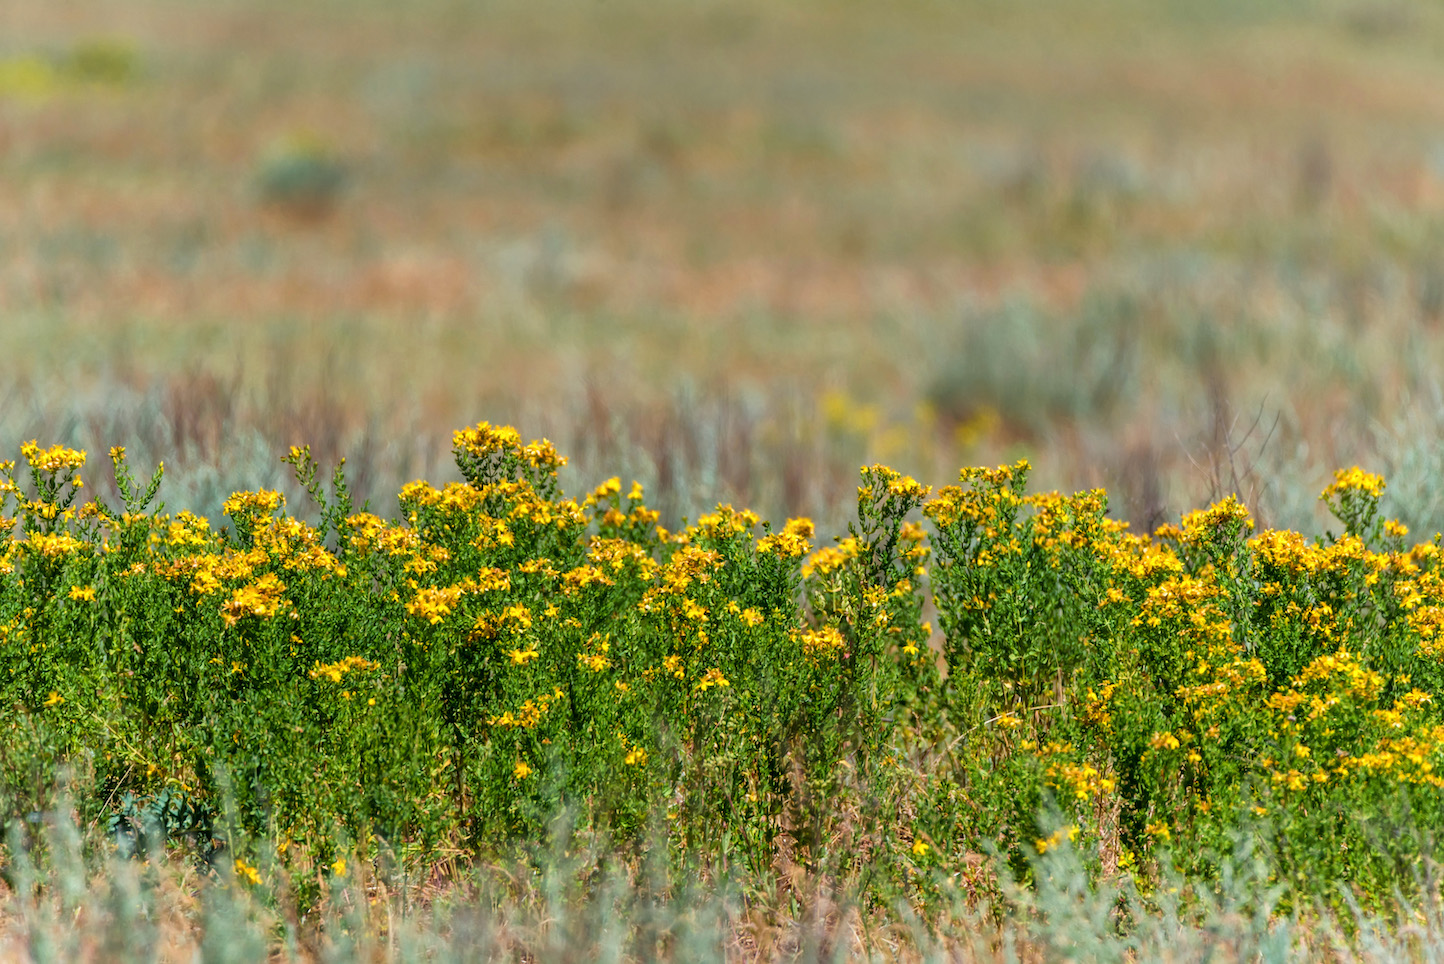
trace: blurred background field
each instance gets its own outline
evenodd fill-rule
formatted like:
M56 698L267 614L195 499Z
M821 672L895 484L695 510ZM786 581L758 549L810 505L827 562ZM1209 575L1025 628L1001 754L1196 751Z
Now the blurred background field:
M1094 0L905 0L895 3L735 0L345 0L6 0L0 17L0 452L33 437L168 462L167 503L215 515L230 490L284 484L284 447L308 442L323 460L346 456L361 493L386 512L405 480L446 477L451 430L486 418L550 437L573 458L570 491L616 473L639 478L671 518L734 500L774 517L807 513L835 532L852 509L858 464L879 459L939 485L963 466L1029 457L1042 488L1108 487L1117 513L1142 529L1235 489L1266 524L1316 529L1316 497L1335 468L1358 462L1390 478L1389 509L1426 538L1444 526L1439 438L1444 405L1444 9L1422 0Z

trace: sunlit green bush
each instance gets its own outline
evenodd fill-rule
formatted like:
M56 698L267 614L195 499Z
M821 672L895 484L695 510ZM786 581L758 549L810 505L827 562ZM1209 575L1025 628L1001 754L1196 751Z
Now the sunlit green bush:
M1444 600L1437 541L1408 547L1406 528L1379 515L1383 479L1356 469L1340 472L1323 497L1343 528L1312 542L1294 532L1259 531L1233 498L1144 536L1109 518L1104 492L1027 494L1027 464L970 470L938 493L884 466L864 467L850 536L819 548L805 518L774 528L728 505L675 532L615 477L576 501L560 491L556 448L483 423L454 435L459 483L406 485L393 519L354 507L340 466L327 485L306 448L284 456L320 513L316 526L291 517L279 492L236 492L223 506L229 525L154 508L163 471L136 481L120 448L110 452L119 504L87 498L84 452L30 443L0 474L0 530L0 807L12 824L52 806L57 777L66 770L86 820L110 826L121 849L168 835L202 837L201 855L303 877L360 857L419 867L454 857L497 857L541 838L559 812L626 853L664 845L673 857L763 878L794 867L864 884L872 899L938 900L949 887L991 894L999 877L980 856L997 853L1027 880L1034 857L1066 845L1077 849L1100 880L1127 876L1145 890L1167 872L1214 878L1240 834L1252 835L1290 895L1339 899L1338 881L1366 904L1392 900L1396 883L1422 875L1440 814ZM240 836L214 840L225 800Z

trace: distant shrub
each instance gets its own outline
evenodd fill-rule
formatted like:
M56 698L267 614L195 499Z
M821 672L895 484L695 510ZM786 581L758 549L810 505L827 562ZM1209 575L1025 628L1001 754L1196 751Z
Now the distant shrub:
M134 81L140 75L141 63L137 50L125 40L93 38L78 42L69 51L59 55L27 54L0 59L0 96L35 100L42 99L70 90L100 87L122 87Z
M1138 394L1141 353L1138 342L1141 325L1138 306L1125 298L1090 298L1071 316L1055 316L1027 302L1009 301L993 309L965 314L950 337L951 348L936 359L927 399L942 416L964 424L995 417L1011 432L1040 437L1054 424L1095 420L1107 422Z
M283 139L272 146L260 160L255 177L256 188L261 202L303 217L319 217L328 214L340 200L347 181L347 169L331 148L322 139L310 134L295 134Z
M73 46L64 60L62 68L65 75L73 81L108 86L122 86L132 82L139 76L141 64L139 55L134 46L123 40L100 38L93 38L79 42Z

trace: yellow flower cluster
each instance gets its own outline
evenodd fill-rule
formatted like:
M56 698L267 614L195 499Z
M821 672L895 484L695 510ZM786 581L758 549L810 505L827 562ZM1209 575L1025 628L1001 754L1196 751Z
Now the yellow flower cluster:
M371 671L379 668L378 664L363 657L352 655L333 663L323 664L318 660L308 674L311 679L316 680L326 679L333 683L339 684L345 675L352 672Z
M808 557L802 568L804 578L824 577L847 566L850 561L859 557L860 545L854 537L848 537L841 540L836 547L822 547Z
M67 470L78 470L84 466L87 453L58 445L42 449L34 439L21 445L22 456L33 471L43 473L52 474Z
M789 520L781 532L769 535L759 540L756 551L760 554L775 554L784 558L796 558L807 554L811 547L808 540L813 536L814 526L811 520L803 518Z
M254 581L235 590L220 609L226 626L233 627L244 617L251 616L264 619L276 614L286 602L284 595L286 587L274 573L265 573Z
M712 667L707 670L702 677L694 686L694 691L703 692L713 687L719 687L723 688L730 687L730 683L718 668Z
M509 426L493 426L488 422L482 422L474 427L456 431L453 436L454 449L479 458L494 455L511 455L519 458L528 465L553 472L567 463L567 459L559 455L553 444L544 439L523 445L516 429Z
M266 516L285 506L284 496L279 491L259 490L254 492L245 491L233 493L223 504L223 513L233 518L242 517L257 517Z
M1061 760L1049 766L1045 772L1045 781L1048 786L1069 794L1079 800L1087 800L1098 796L1110 794L1116 789L1116 781L1112 778L1104 775L1091 763L1075 763Z
M515 711L507 711L487 718L488 725L492 727L530 729L535 728L555 703L564 699L564 693L558 688L552 692L527 700Z
M1366 472L1357 466L1336 471L1333 483L1324 490L1320 497L1323 501L1332 501L1353 493L1357 493L1376 498L1381 496L1385 487L1385 481L1381 476Z
M846 641L837 626L825 626L814 630L808 630L801 633L801 643L803 651L810 659L834 659L846 649Z

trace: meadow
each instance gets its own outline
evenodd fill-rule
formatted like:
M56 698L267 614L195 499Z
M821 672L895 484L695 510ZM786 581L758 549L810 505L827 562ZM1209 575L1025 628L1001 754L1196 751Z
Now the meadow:
M496 957L1160 957L1430 957L1439 943L1430 837L1437 820L1433 549L1444 521L1440 491L1444 14L1413 0L1037 3L475 0L13 2L0 12L0 459L11 459L1 597L5 926L31 958L132 955L441 958L484 940Z

